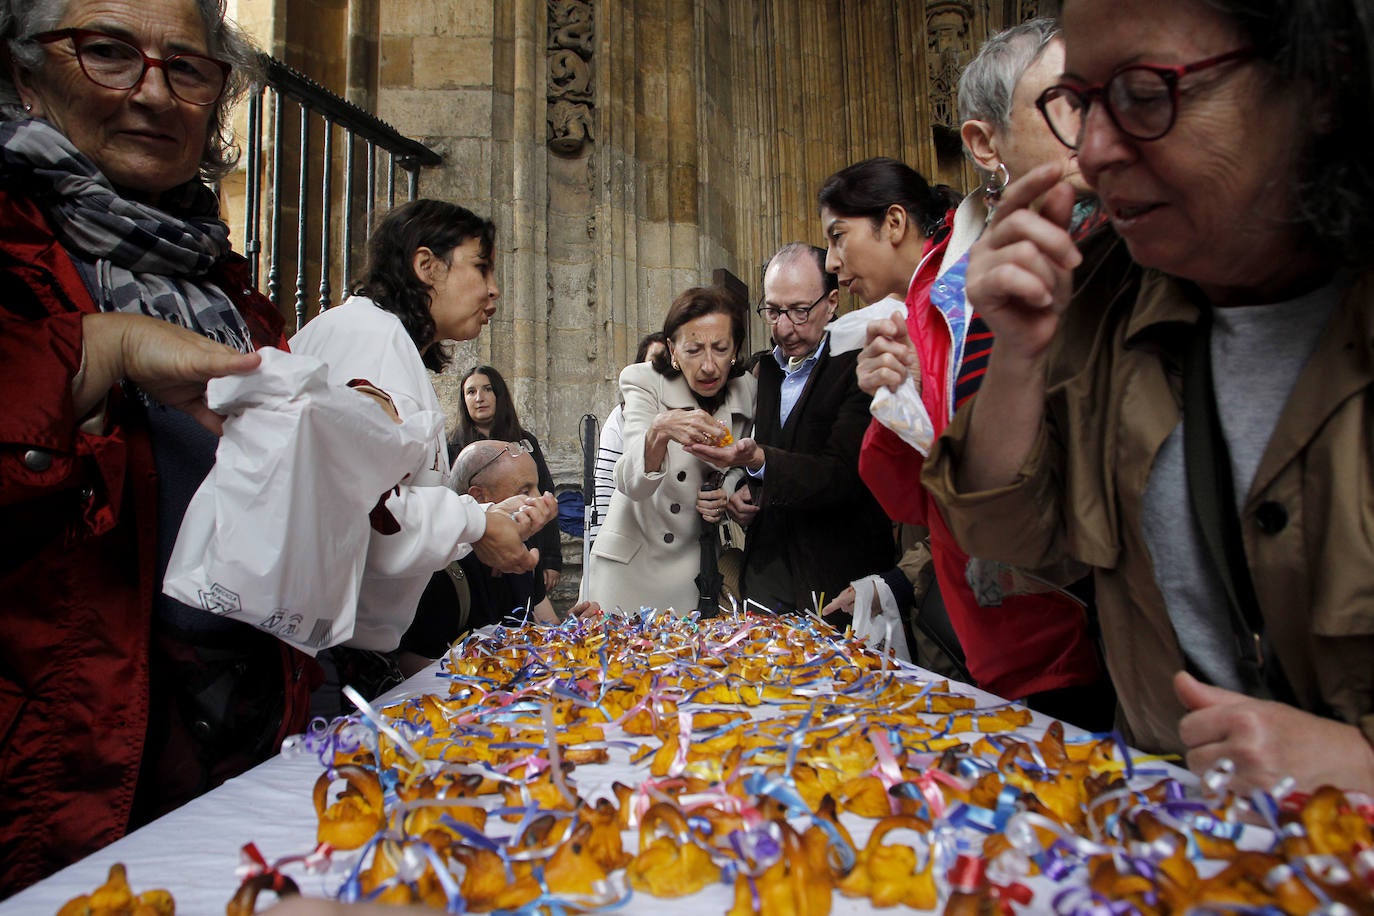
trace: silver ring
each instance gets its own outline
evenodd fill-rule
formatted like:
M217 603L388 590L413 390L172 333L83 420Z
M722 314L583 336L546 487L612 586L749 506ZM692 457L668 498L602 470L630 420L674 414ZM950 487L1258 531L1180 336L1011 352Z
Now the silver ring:
M512 512L508 514L510 518L513 523L518 525L519 523L518 518L516 512Z

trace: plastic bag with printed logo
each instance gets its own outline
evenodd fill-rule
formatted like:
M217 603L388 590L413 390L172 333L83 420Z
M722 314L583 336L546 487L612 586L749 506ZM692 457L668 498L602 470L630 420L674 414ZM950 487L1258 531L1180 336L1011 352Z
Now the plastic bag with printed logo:
M444 419L435 412L421 412L400 423L369 395L346 387L329 386L325 364L312 357L265 348L261 367L252 373L212 380L206 389L208 406L226 417L213 468L190 502L177 537L163 584L164 593L188 605L254 625L313 655L352 636L370 533L369 510L428 454L428 443Z

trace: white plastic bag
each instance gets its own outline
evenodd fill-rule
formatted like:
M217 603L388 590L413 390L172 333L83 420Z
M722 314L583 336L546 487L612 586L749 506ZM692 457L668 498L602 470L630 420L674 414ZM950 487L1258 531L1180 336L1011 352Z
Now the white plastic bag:
M933 425L912 379L906 378L895 394L883 387L874 396L870 405L870 414L913 447L924 457L928 457L934 438ZM890 297L843 315L828 326L831 354L838 354L862 348L865 344L868 325L875 320L886 319L905 321L907 311L905 303L896 297Z
M870 414L915 449L924 457L928 457L934 438L933 425L912 379L908 377L901 382L895 394L886 388L879 388L870 404Z
M902 622L893 593L881 576L871 575L851 583L856 591L852 627L853 634L864 641L869 648L884 654L889 652L900 661L911 662L911 657ZM878 611L874 611L874 598L877 597Z
M369 513L380 497L426 459L431 437L444 418L435 412L418 413L399 424L370 397L348 388L328 385L326 365L313 357L262 349L263 365L253 373L210 381L206 395L210 408L227 416L213 468L194 496L185 514L163 583L164 593L184 603L258 626L310 654L347 640L353 633L358 595L370 534Z
M890 296L879 301L839 316L826 327L830 336L828 345L830 353L834 355L861 349L865 345L868 325L875 320L891 318L905 323L907 312L905 303L900 297Z

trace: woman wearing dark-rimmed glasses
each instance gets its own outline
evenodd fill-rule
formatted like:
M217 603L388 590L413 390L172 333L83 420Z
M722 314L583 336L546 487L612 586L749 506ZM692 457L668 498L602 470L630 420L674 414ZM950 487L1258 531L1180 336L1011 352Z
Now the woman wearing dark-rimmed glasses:
M1132 737L1142 748L1182 752L1196 772L1230 759L1237 787L1270 789L1289 774L1306 790L1327 783L1370 791L1374 781L1374 442L1374 167L1368 155L1374 99L1373 27L1363 0L1068 0L1064 7L1065 75L1039 99L1050 127L1076 154L1116 231L1079 253L1064 230L1071 196L1058 168L1039 168L1010 185L970 261L967 290L998 339L979 397L952 425L925 474L962 544L981 555L1032 566L1070 557L1093 567L1107 657Z
M0 556L0 765L7 786L0 804L0 898L277 751L282 738L305 723L309 661L262 631L160 597L161 577L186 505L213 461L219 420L203 404L205 373L184 371L180 384L159 384L148 371L154 360L189 367L191 353L203 353L243 372L256 364L253 349L283 345L281 316L251 288L245 262L233 252L209 183L226 173L236 157L228 135L229 111L256 75L255 51L215 2L187 0L42 0L4 5L0 18L8 68L0 93L0 276L0 385L6 405L0 425Z

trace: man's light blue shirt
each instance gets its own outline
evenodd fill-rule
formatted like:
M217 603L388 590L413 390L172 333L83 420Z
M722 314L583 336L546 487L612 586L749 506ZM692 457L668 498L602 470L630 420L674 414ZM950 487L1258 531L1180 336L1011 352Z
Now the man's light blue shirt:
M775 346L772 355L784 373L779 399L780 427L785 426L820 356L825 350L828 340L828 332L813 352L803 360L800 366L789 372L788 367L789 360L780 346ZM766 463L757 470L746 469L751 476L757 479L763 479Z

